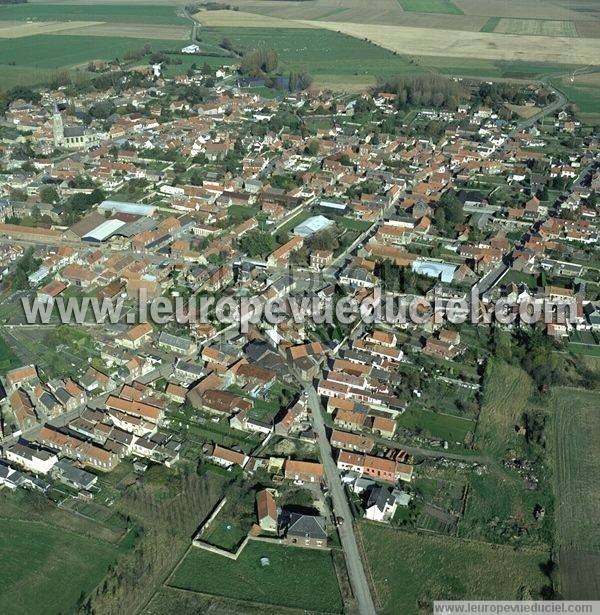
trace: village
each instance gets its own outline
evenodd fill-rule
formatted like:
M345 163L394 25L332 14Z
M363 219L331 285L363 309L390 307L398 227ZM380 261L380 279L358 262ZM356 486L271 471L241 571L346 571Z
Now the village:
M380 88L357 96L310 89L266 98L206 67L172 79L153 71L125 73L119 83L75 93L65 88L25 91L10 103L0 127L0 271L5 290L0 298L2 353L0 484L9 490L34 490L67 511L109 510L117 497L110 476L127 474L142 483L157 465L165 476L184 467L225 477L243 494L236 500L226 493L190 539L192 546L235 561L251 540L312 549L342 548L347 559L360 559L352 525L358 520L456 536L466 508L470 477L485 474L493 462L475 446L483 382L490 357L513 352L510 340L533 329L516 317L511 324L391 323L322 323L313 312L297 323L289 306L282 323L224 324L214 317L200 323L134 323L126 316L136 313L140 290L149 298L256 297L261 301L307 297L321 307L334 298L372 299L377 288L395 297L466 299L476 287L480 313L499 299L566 302L576 316L571 322L541 323L533 328L547 348L580 356L600 356L600 268L597 255L599 171L597 134L574 118L558 92L539 84L499 86L462 83L457 107L399 108L399 93ZM123 300L126 309L119 322L26 323L20 303L24 297L52 306L59 298ZM530 372L541 392L546 386L549 363ZM513 459L509 459L532 485L543 479ZM514 428L526 437L531 429L518 423ZM545 510L539 504L535 518L539 526Z

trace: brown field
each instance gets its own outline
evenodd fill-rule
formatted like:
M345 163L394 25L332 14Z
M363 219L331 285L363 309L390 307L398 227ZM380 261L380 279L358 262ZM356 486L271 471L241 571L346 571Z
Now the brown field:
M140 24L98 23L99 24L88 25L58 32L51 32L51 34L72 35L106 36L111 37L118 36L130 38L171 40L188 40L190 35L190 28L183 26Z
M600 38L600 20L595 21L591 20L589 21L579 21L575 22L576 29L579 36L583 38Z
M421 28L364 24L353 24L345 22L319 22L301 21L303 23L338 31L360 38L365 38L385 48L401 53L409 52L414 56L440 56L463 58L474 58L513 61L544 62L560 64L586 64L600 65L600 41L596 39L578 39L558 37L544 39L544 45L540 45L540 37L534 36L473 32L468 33L442 29L432 30L425 36Z
M519 117L522 118L527 119L538 113L540 109L535 106L506 104L507 109L508 108Z
M44 34L64 34L73 29L80 29L83 27L101 25L105 22L72 21L74 22L37 22L33 23L13 22L0 22L0 38L12 39Z
M268 28L301 28L307 26L290 19L282 19L275 17L240 11L217 10L215 11L200 11L193 16L202 26L215 27L245 27Z

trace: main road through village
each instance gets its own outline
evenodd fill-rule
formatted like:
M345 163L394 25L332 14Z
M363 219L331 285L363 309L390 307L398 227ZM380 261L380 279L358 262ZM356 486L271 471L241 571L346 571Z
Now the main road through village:
M326 479L332 499L335 515L343 518L344 522L338 525L339 535L344 553L351 586L361 615L376 615L376 611L358 547L352 521L353 517L349 507L336 464L332 456L332 451L327 436L319 399L313 384L302 380L311 414L313 427L317 435L319 444L320 454L324 469Z

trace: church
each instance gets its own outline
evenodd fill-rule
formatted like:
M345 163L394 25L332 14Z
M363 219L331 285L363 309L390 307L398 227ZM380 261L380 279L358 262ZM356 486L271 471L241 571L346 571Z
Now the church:
M70 149L83 149L99 144L102 135L83 126L64 127L61 114L55 105L53 113L53 138L55 147Z

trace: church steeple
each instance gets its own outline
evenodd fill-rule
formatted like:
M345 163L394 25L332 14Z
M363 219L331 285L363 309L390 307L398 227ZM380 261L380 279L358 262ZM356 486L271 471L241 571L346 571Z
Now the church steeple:
M57 148L62 145L64 137L64 129L61 115L56 104L55 103L53 111L53 134L54 144Z

